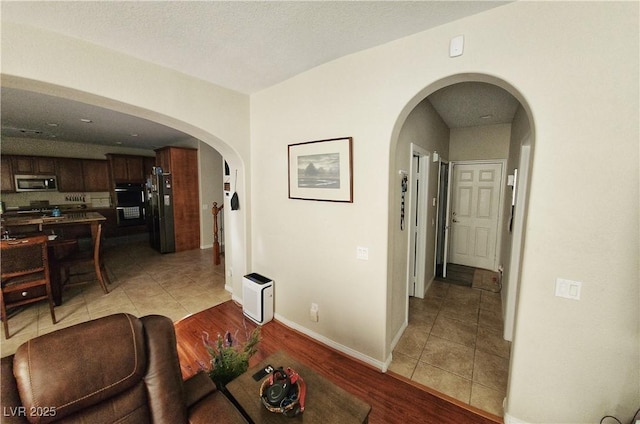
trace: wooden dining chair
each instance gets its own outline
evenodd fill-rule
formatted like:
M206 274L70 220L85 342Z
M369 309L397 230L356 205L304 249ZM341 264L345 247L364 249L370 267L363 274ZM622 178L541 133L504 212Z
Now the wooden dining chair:
M49 270L47 244L47 235L42 235L16 240L2 240L0 244L1 292L0 290L1 318L4 325L5 339L10 338L7 309L16 307L48 299L53 325L56 321Z
M102 224L99 224L93 242L93 247L91 250L79 251L72 253L65 257L59 260L59 265L62 272L62 287L81 285L89 283L97 279L101 287L105 294L109 293L106 283L111 284L104 263L101 252ZM80 277L86 275L95 275L95 278L83 278L79 281L71 281L72 277Z

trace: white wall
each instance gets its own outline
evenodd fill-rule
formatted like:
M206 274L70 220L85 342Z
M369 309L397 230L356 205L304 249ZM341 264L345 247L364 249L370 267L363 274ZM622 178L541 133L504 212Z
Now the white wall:
M524 105L532 124L535 145L521 284L506 415L525 422L596 422L608 412L629 419L640 393L638 317L638 5L634 3L582 3L518 2L326 64L252 96L252 163L254 202L254 267L276 279L276 309L280 315L305 330L355 350L376 361L385 362L394 327L387 324L401 321L389 290L389 269L397 255L390 246L390 227L395 225L396 171L392 153L405 118L422 99L448 81L480 79L507 88ZM330 204L287 199L287 144L340 136L354 136L355 195L353 204ZM584 282L582 300L572 301L553 296L556 277L570 278ZM465 34L465 53L453 60L446 55L450 38ZM320 322L308 321L309 303L320 303ZM370 261L355 260L355 250L358 245L369 247ZM611 208L616 203L616 219L611 221Z
M458 128L451 129L449 157L450 161L478 160L505 159L509 156L509 151L511 124L497 124L492 125Z
M398 333L406 319L405 312L407 305L407 277L408 247L410 232L410 195L413 189L405 195L405 231L400 230L400 212L401 193L399 189L401 180L400 170L410 172L411 156L411 144L415 144L431 154L429 158L430 161L436 151L444 158L448 158L449 144L449 129L427 99L418 104L411 112L402 126L395 151L391 153L394 162L390 177L394 199L389 213L393 224L389 228L390 238L389 253L390 257L388 299L387 344L398 338ZM434 278L435 226L430 223L435 220L437 209L427 200L437 196L438 178L438 163L430 162L429 166L428 186L425 202L427 230L425 274L425 286Z
M213 203L217 202L217 207L221 207L224 203L223 185L224 163L222 156L214 149L210 146L204 143L200 143L198 149L199 172L200 178L200 196L202 209L200 214L201 226L201 231L200 238L201 248L211 248L213 245L213 216L212 211ZM219 227L223 219L222 214L218 216L219 223Z
M499 264L503 266L501 298L504 323L504 338L513 342L513 332L515 317L516 300L519 284L520 267L522 250L522 234L524 230L524 223L520 214L520 210L526 210L528 196L526 188L529 180L528 172L530 160L528 151L522 154L523 146L528 145L531 138L531 126L523 108L519 106L512 121L510 139L509 151L507 163L507 175L514 175L517 168L516 186L506 186L503 213L504 219L502 229L501 248ZM512 206L515 188L516 205Z

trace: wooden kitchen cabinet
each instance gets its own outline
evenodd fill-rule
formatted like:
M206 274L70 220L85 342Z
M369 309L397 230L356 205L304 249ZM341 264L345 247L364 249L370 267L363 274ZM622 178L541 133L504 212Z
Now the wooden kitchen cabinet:
M0 190L3 192L15 192L15 185L13 176L12 163L11 157L5 156L0 156Z
M58 191L63 192L81 192L85 191L85 185L83 175L83 159L65 158L56 158L57 167Z
M56 162L55 158L49 157L25 156L12 156L12 165L14 174L39 175L55 175L56 171Z
M112 190L109 177L109 171L108 162L104 160L82 159L82 164L85 192L104 192Z
M144 161L145 157L141 156L109 154L106 156L108 157L112 180L115 184L120 183L144 183L146 180L146 176L144 166Z
M143 160L143 164L145 180L146 181L148 177L152 174L153 167L157 166L156 165L156 158L154 157L144 157Z
M106 209L97 209L96 211L105 217L107 219L103 223L103 234L105 238L109 238L119 236L118 232L117 217L117 211L113 208Z
M116 182L126 182L145 183L147 175L151 173L151 168L155 163L155 157L123 155L107 155L117 157L114 167L118 177L115 181L110 178L110 166L108 160L54 157L44 157L20 155L1 155L1 191L6 193L15 191L14 175L56 175L58 180L58 192L106 192L112 190Z
M57 171L59 191L64 192L105 192L111 190L109 175L109 168L106 160L59 158L57 160Z
M172 176L172 182L174 225L176 251L196 249L200 247L200 217L198 175L198 153L196 149L169 147L156 150L156 164L162 167L164 172L170 172Z

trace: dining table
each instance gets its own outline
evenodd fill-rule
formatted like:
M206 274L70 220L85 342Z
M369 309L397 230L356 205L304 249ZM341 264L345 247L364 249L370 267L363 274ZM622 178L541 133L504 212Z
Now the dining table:
M49 233L49 239L47 243L49 256L49 267L52 291L55 305L58 306L62 304L62 284L58 259L64 255L65 250L72 246L76 246L78 241L76 238L65 238L61 236L65 226L72 226L85 225L90 227L91 235L91 243L93 247L98 231L98 226L106 221L106 217L96 211L75 211L55 216L37 214L10 216L3 216L1 222L4 233L3 238L22 237L35 233Z

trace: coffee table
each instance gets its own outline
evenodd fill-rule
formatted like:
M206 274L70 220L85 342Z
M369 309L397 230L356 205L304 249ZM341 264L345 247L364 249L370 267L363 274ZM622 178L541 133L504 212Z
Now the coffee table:
M282 351L278 351L225 386L228 394L244 412L246 417L256 424L302 423L309 424L319 423L323 424L332 423L367 423L371 406L355 396L347 392L306 366L294 360ZM305 408L303 413L292 418L268 411L262 404L259 394L261 384L265 377L257 382L252 376L269 365L275 368L284 367L291 367L304 379L307 389Z

